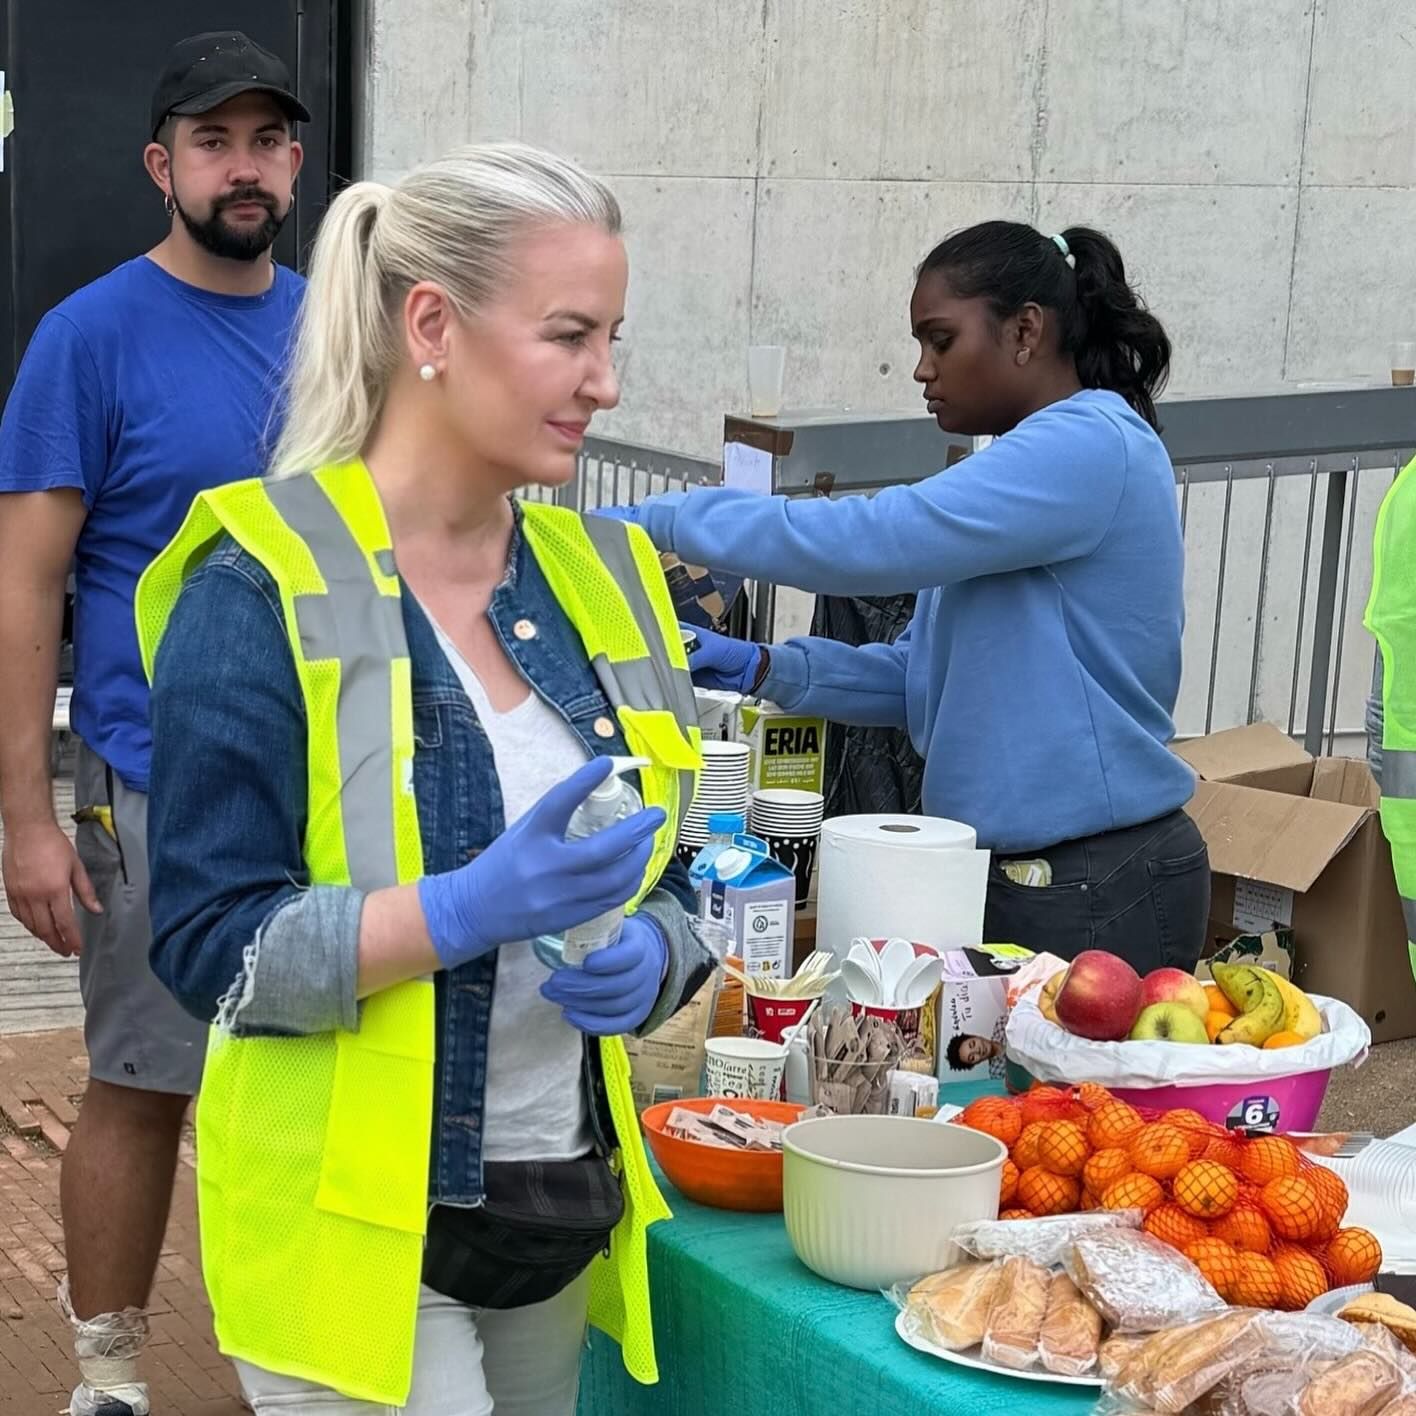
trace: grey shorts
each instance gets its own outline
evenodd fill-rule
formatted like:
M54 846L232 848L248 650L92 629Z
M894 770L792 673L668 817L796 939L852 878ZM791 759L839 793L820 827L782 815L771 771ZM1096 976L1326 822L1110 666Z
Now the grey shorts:
M208 1028L185 1012L153 973L149 964L151 929L148 907L147 796L130 790L98 755L80 740L75 770L75 808L108 806L112 810L113 836L96 820L78 824L75 846L104 910L98 916L76 906L82 941L80 983L85 1012L85 1039L92 1077L112 1084L150 1091L194 1095L200 1085Z

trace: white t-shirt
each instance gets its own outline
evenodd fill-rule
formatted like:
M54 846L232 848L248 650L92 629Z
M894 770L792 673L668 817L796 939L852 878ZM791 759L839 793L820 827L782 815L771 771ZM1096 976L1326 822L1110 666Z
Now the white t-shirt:
M485 1161L564 1160L584 1155L595 1145L582 1081L583 1035L566 1022L559 1007L545 1000L538 991L550 974L525 940L503 945L498 952L490 1030L483 1128L483 1157ZM457 675L491 744L508 827L552 788L589 760L585 747L561 716L533 691L525 702L505 713L495 712L477 675L439 625L433 624L439 643Z

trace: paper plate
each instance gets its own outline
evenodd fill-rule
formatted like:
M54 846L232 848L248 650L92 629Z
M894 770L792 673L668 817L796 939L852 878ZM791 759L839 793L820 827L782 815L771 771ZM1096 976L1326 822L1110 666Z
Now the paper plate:
M904 1342L916 1350L954 1364L1014 1379L1096 1389L1104 1386L1100 1374L1075 1377L1057 1375L1041 1369L1017 1370L985 1360L977 1347L960 1353L939 1347L913 1331L910 1315L902 1310L897 1315L895 1330Z
M1369 1283L1353 1285L1333 1290L1318 1297L1309 1304L1305 1311L1328 1316L1337 1316L1348 1303L1365 1294L1375 1291L1373 1285Z

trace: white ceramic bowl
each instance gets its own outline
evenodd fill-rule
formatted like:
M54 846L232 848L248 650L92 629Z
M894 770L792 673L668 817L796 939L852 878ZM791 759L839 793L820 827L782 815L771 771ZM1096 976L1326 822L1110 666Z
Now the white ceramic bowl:
M951 1236L960 1222L997 1218L1001 1168L1007 1152L999 1140L964 1127L913 1118L882 1116L840 1116L811 1119L790 1126L784 1136L784 1216L791 1243L801 1262L825 1279L850 1287L875 1290L951 1267L959 1257Z

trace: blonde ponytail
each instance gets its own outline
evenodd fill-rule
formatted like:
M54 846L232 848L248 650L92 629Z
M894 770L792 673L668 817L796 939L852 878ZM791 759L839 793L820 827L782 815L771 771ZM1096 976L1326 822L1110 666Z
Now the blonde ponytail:
M322 222L312 257L289 376L286 422L275 450L272 471L277 476L353 457L365 443L374 423L396 350L390 347L393 330L382 305L382 279L371 254L371 233L392 193L389 187L372 181L351 184L335 198Z
M370 437L403 352L402 305L409 288L426 279L444 288L462 317L472 316L495 294L508 275L507 250L517 236L534 226L562 222L587 223L618 235L622 223L618 203L605 185L566 159L520 144L483 144L463 148L414 169L394 187L372 182L355 183L336 196L323 220L316 241L287 383L286 420L272 459L271 475L284 476L358 455Z

